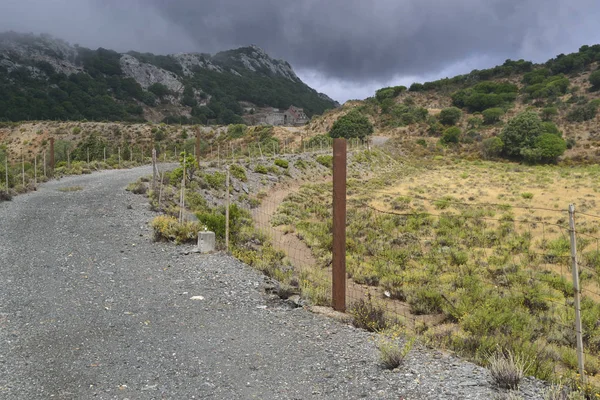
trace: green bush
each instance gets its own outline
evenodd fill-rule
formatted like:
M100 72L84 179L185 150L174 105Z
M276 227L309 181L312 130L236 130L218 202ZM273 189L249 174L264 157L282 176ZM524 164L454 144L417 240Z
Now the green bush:
M456 127L457 126L452 126L444 131L443 136L442 134L441 142L445 144L455 144L459 143L461 132L460 128Z
M320 164L326 167L331 168L332 168L333 164L333 156L331 155L320 155L316 157L316 161Z
M207 207L207 202L201 194L197 192L190 190L186 190L185 195L185 205L190 211L194 212L206 209Z
M598 105L596 102L591 102L581 106L576 107L567 114L567 120L571 122L582 122L590 120L595 118L597 113Z
M211 174L205 174L204 177L205 182L212 188L215 189L225 189L226 181L226 174L218 171Z
M228 126L228 128L227 132L229 137L233 139L242 138L245 134L247 129L246 125L242 124L233 124Z
M232 164L230 167L230 171L232 176L237 179L243 182L247 182L247 177L245 168L243 166L236 164Z
M589 81L592 86L593 91L594 90L596 90L600 89L600 70L595 70L597 71L592 72L589 77Z
M553 107L547 107L542 109L541 115L543 120L545 121L549 121L558 114L558 110L557 108L552 106Z
M333 138L344 138L348 139L353 138L358 138L363 139L372 134L374 130L373 126L367 117L356 110L352 110L347 114L337 119L334 123L328 135Z
M226 211L224 207L219 207L209 211L196 213L196 216L200 222L206 226L208 230L214 232L217 239L221 240L225 240L225 230L226 218L225 213ZM230 240L234 243L237 241L243 224L243 219L248 217L242 209L236 204L230 204L229 216Z
M447 108L444 108L440 113L438 118L441 123L445 125L455 125L459 121L462 116L462 112L459 108L455 107L451 107Z
M495 124L495 123L499 122L501 118L504 114L504 110L501 108L489 108L491 109L484 110L482 113L484 120L484 124L489 125Z
M289 167L289 163L287 160L281 159L276 159L274 162L275 165L281 168L286 169Z
M544 133L536 138L535 146L532 150L524 149L523 152L524 158L528 161L534 163L542 162L543 163L554 163L565 151L567 147L567 142L559 136L549 133Z
M255 173L266 174L268 174L268 170L266 166L262 165L257 165L254 170Z

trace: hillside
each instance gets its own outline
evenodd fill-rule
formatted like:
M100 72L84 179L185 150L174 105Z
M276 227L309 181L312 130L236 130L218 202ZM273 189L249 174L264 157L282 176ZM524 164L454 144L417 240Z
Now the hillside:
M581 161L595 161L600 155L600 131L597 111L600 101L600 74L599 69L600 45L584 46L576 53L558 56L541 65L522 60L516 61L507 60L503 65L485 70L475 70L468 74L426 83L415 83L408 88L401 86L379 89L374 96L363 101L352 101L313 120L307 127L308 131L314 133L328 132L337 118L355 108L369 117L375 126L375 135L396 137L413 142L422 138L431 143L437 141L451 124L443 124L439 115L443 108L456 107L462 111L456 126L461 130L459 145L452 148L464 152L477 152L484 139L498 135L507 122L523 111L534 111L546 122L555 123L567 141L568 149L564 157Z
M63 120L125 121L134 122L148 121L199 124L225 124L241 122L245 111L240 102L245 102L257 107L272 107L285 109L292 105L303 108L308 116L319 114L338 105L335 101L309 87L298 78L290 64L282 60L274 60L259 47L253 46L222 52L215 55L192 53L166 55L132 52L124 54L102 48L92 50L44 35L38 36L7 32L0 35L0 121Z

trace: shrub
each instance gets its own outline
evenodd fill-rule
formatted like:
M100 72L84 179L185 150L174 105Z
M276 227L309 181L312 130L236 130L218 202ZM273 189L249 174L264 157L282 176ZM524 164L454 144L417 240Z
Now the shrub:
M268 174L268 170L267 170L266 166L262 165L257 165L254 170L255 173L266 174Z
M127 186L126 190L131 192L135 194L144 194L147 192L148 188L146 184L140 181L137 182L133 183L132 183Z
M79 127L75 127L72 129L72 133L75 135L79 135L77 134L81 133L81 128Z
M218 208L205 212L195 213L198 220L207 227L207 229L215 233L216 238L223 241L225 237L225 225L226 221L225 216L225 207L218 207ZM229 212L230 237L233 243L235 242L241 229L242 223L242 217L245 217L244 211L237 206L237 204L231 204Z
M496 123L500 121L500 119L504 114L504 110L501 108L489 108L491 109L484 110L482 113L484 120L484 124L489 125L491 125Z
M489 356L487 360L493 383L500 388L516 390L520 382L527 370L528 366L526 362L520 357L515 355L509 350L505 355L504 352L497 352Z
M350 305L349 312L353 317L353 325L358 328L365 329L372 332L379 331L387 327L387 323L385 316L384 308L378 305L373 302L370 294L367 294L367 299L361 299Z
M582 122L594 119L597 113L598 104L594 102L590 102L590 103L580 106L575 107L574 109L567 114L567 120L571 122Z
M246 132L247 128L246 125L242 124L233 124L228 126L228 128L227 132L229 137L234 139L243 137Z
M286 169L289 167L289 164L287 160L280 159L276 159L274 162L275 165L281 168Z
M554 134L548 133L544 133L536 139L535 146L540 158L539 157L539 161L544 162L552 163L556 161L565 151L567 147L567 143L561 137Z
M236 164L232 164L230 167L230 172L233 177L243 182L247 182L247 177L245 168L243 166Z
M226 184L226 174L218 171L211 174L206 174L204 175L204 179L208 185L214 189L224 189Z
M456 127L457 126L452 126L444 131L443 136L442 134L441 142L445 144L454 144L458 143L460 138L461 132L460 128Z
M412 348L415 340L413 336L412 338L405 340L404 345L400 346L397 339L391 338L385 338L379 341L377 345L379 352L379 358L382 365L385 369L393 370L401 365Z
M185 191L185 206L190 210L194 212L197 211L202 210L207 208L207 202L204 198L200 193L189 190Z
M333 138L358 138L363 139L372 134L374 130L373 126L367 117L362 114L357 110L352 110L347 114L337 119L334 123L328 135Z
M331 168L332 168L333 164L333 156L331 155L320 155L316 157L316 161L320 164L326 167Z
M177 219L170 216L163 215L155 217L151 224L154 231L154 237L156 241L164 240L169 241L173 241L178 244L196 241L198 232L204 227L196 222L189 222L179 223Z
M558 109L555 107L547 107L542 109L542 119L545 121L550 121L554 116L558 115Z
M600 89L600 70L595 70L597 71L592 72L589 77L589 81L592 86L593 91L594 90L596 90Z
M438 290L426 287L416 289L413 293L409 295L407 300L410 306L411 313L418 315L436 314L442 312L442 297Z
M445 125L455 125L459 121L462 116L462 112L459 108L455 107L451 107L447 108L444 108L440 113L438 118L441 123Z

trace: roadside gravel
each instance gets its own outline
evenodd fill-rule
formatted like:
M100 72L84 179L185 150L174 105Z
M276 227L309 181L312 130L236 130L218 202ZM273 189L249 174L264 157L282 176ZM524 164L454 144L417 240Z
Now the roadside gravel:
M490 386L487 370L443 353L415 346L404 366L392 372L379 368L373 335L301 308L292 308L265 295L266 279L253 269L226 255L184 254L189 248L153 242L148 222L153 216L144 198L124 191L127 184L151 172L148 166L124 171L107 171L45 183L35 192L16 197L12 202L0 203L0 399L356 399L493 399L499 392ZM528 379L521 387L525 399L542 399L543 383ZM61 192L59 188L81 186L81 191Z

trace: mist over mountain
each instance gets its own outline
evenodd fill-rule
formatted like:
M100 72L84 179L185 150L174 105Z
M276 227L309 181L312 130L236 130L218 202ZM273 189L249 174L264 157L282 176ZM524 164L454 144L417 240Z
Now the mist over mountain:
M71 44L48 35L36 35L7 32L0 34L0 120L16 121L27 120L64 120L157 121L200 124L225 124L243 122L242 117L247 110L262 107L286 109L292 105L303 109L309 117L339 105L334 100L304 84L287 61L273 59L260 48L253 45L215 54L185 53L162 55L134 52L122 53L102 48L94 50Z

